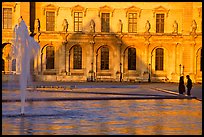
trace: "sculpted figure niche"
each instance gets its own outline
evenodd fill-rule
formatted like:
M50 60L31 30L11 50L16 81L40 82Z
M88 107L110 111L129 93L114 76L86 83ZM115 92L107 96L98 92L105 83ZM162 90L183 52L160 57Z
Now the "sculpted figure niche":
M192 22L191 28L192 26L192 29L191 34L195 34L196 33L197 25L196 21L194 19Z
M176 33L177 35L178 31L178 24L175 19L173 26L173 32L171 32L175 34Z
M122 33L123 25L122 21L123 20L119 19L118 26L118 32L121 33Z
M95 33L95 23L93 19L90 21L90 32Z
M149 31L151 27L149 20L147 20L145 27L145 33L149 33Z
M40 32L40 20L38 19L35 20L34 32Z
M63 31L68 32L68 24L69 26L67 19L64 19L62 26L63 27Z

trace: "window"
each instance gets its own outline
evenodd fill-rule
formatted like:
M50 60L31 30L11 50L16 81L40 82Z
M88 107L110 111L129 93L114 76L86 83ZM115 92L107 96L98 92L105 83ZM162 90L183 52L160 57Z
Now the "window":
M2 61L2 71L5 71L5 62L3 58Z
M53 46L50 46L46 47L46 69L54 69L54 47Z
M55 29L55 12L53 12L47 11L46 14L46 31L54 31Z
M74 15L74 31L77 32L81 32L82 30L82 12L75 12Z
M109 49L106 47L102 47L101 50L101 70L108 70L109 68Z
M110 30L109 26L110 18L110 14L108 13L102 13L101 20L101 32L109 32L109 28Z
M82 48L79 46L75 46L73 49L74 54L73 55L73 56L74 60L73 58L74 69L82 69Z
M164 14L156 14L156 33L164 33Z
M162 48L158 48L157 50L156 48L156 57L155 62L156 60L155 66L155 70L163 70L163 62L164 56L164 52Z
M12 27L12 8L3 8L3 29L11 29Z
M134 48L129 48L128 51L128 70L136 70L136 49Z
M137 13L129 13L128 20L128 32L133 33L137 32Z
M12 71L16 71L16 59L13 59L12 62Z

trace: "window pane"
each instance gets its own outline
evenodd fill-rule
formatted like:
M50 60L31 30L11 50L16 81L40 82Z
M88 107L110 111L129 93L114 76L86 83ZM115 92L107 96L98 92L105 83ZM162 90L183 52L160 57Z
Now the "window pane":
M12 8L3 8L3 29L11 29L12 27Z
M128 24L128 31L131 32L137 32L137 13L129 13Z
M109 49L106 47L102 47L101 50L101 70L108 70L109 68Z
M109 15L111 14L107 13L102 13L101 20L101 32L109 32Z
M5 71L5 62L3 58L2 61L2 71Z
M82 16L83 18L82 14L83 16L82 12L75 12L74 15L74 31L77 32L82 31L82 23L83 19Z
M46 31L54 31L55 25L55 12L48 12L47 10L46 15Z
M75 46L73 49L74 54L73 55L73 63L74 69L82 69L82 48L79 46Z
M47 47L46 48L46 69L54 69L54 55L55 57L54 52L54 47L53 46L49 46Z
M134 48L129 48L128 51L128 70L136 70L136 49Z
M163 49L162 48L158 48L157 50L156 48L156 52L155 63L155 70L163 70L163 61L164 57L163 54Z
M156 33L164 33L164 14L156 14Z

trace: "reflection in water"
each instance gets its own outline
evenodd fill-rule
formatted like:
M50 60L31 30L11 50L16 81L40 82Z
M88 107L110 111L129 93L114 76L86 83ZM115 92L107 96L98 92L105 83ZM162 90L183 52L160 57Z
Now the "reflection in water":
M72 101L40 102L34 102L26 104L27 115L34 115L32 116L18 117L20 116L12 117L4 116L10 114L17 114L19 111L20 103L2 103L2 109L3 113L2 120L2 135L13 134L47 135L62 134L123 134L150 135L189 134L202 134L202 102L195 100L190 100L186 99L180 100L163 100L165 99L155 100L151 100L117 100L83 101ZM35 116L40 114L51 114L48 116Z

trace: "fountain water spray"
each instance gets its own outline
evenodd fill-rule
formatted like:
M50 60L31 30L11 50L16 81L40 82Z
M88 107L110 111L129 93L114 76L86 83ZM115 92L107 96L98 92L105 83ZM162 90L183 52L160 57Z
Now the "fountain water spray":
M18 26L17 24L14 29L13 42L13 54L17 61L16 61L18 69L16 70L20 70L20 81L21 107L21 115L24 115L24 109L26 94L27 83L30 78L30 60L36 56L38 52L40 47L36 41L29 35L27 27L24 21L21 16Z

